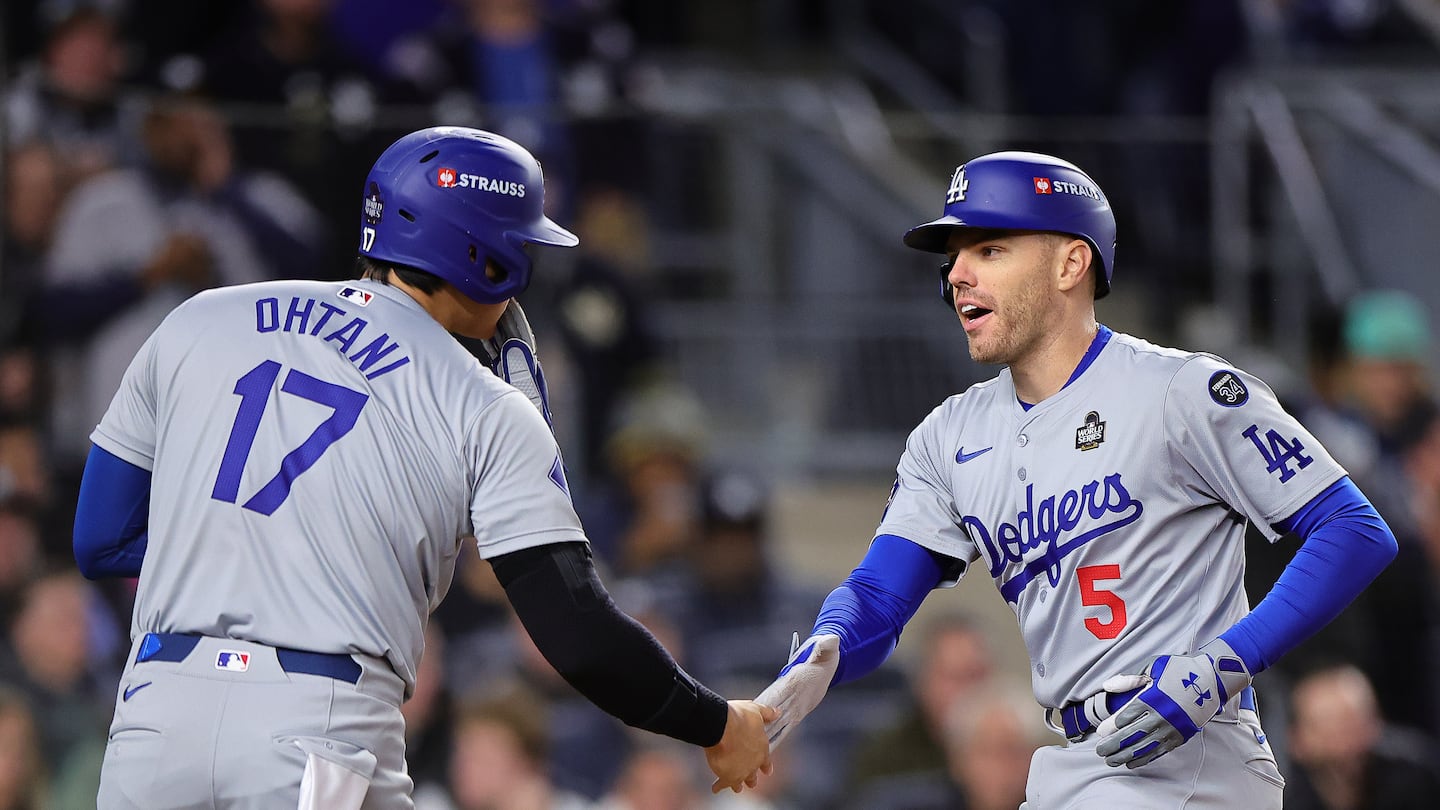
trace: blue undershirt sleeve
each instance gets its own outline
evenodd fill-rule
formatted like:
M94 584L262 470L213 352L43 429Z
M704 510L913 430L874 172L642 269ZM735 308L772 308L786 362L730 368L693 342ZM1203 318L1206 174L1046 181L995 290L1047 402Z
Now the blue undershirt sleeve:
M1303 544L1268 593L1250 613L1220 636L1239 654L1251 673L1259 673L1335 618L1394 558L1399 548L1392 532L1370 502L1347 476L1336 482L1275 527L1287 532L1294 531L1303 538Z
M80 572L89 579L105 577L139 577L148 542L148 514L151 478L151 472L121 459L93 444L82 475L73 535L73 550Z
M911 619L928 593L940 584L947 568L935 553L907 539L892 535L880 535L874 539L862 563L825 599L811 634L833 633L841 638L839 664L832 684L844 683L874 671L894 650L904 625Z

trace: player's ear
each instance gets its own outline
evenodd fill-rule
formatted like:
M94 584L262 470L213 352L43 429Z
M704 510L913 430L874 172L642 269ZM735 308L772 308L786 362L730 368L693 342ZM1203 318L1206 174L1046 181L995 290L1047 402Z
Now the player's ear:
M1070 239L1061 246L1057 257L1058 267L1058 286L1061 291L1068 291L1084 283L1090 283L1088 279L1093 270L1093 252L1087 242L1081 239Z

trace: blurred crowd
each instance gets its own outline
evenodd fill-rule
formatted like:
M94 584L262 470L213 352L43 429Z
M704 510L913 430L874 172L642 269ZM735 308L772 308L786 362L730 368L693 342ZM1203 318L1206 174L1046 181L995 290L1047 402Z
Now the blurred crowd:
M69 555L74 499L89 436L136 348L175 304L204 287L273 278L348 278L352 271L359 184L375 155L404 130L439 122L483 126L520 140L545 162L551 215L581 235L579 255L544 263L524 301L537 327L578 507L617 602L645 622L695 676L732 697L752 697L774 677L792 631L806 632L828 588L775 561L773 482L762 471L719 468L707 444L707 404L665 376L648 298L686 285L656 268L647 250L650 223L664 217L642 192L680 180L644 176L650 128L640 115L607 114L646 92L646 55L695 46L806 49L833 18L821 2L701 4L591 0L268 0L35 0L5 3L0 302L0 809L91 807L127 637L134 582L85 582ZM758 792L710 799L698 752L629 730L580 698L545 664L514 619L488 565L468 554L430 627L417 691L405 707L410 763L420 810L771 808L1016 808L1032 750L1054 742L1023 682L998 673L992 644L1014 629L981 627L969 616L941 612L919 629L918 655L835 691L780 754L775 774ZM1377 291L1334 315L1331 345L1292 407L1371 495L1401 540L1401 558L1337 623L1259 680L1264 716L1291 781L1286 807L1332 810L1423 806L1440 786L1440 693L1440 412L1436 412L1434 319L1405 292ZM1226 54L1196 64L1179 58L1188 41L1144 39L1146 65L1121 64L1121 49L1085 48L1097 67L1134 77L1122 104L1052 110L1058 97L1073 105L1114 85L1098 74L1066 70L1067 85L1041 82L1045 61L1016 51L1014 112L1131 112L1162 101L1194 110ZM1390 35L1391 3L1268 2L1141 4L1130 24L1268 32L1292 51ZM1251 546L1251 601L1261 597L1295 549L1293 540ZM1079 27L1078 3L972 3ZM907 47L943 81L959 81L916 24ZM892 24L913 4L884 4Z

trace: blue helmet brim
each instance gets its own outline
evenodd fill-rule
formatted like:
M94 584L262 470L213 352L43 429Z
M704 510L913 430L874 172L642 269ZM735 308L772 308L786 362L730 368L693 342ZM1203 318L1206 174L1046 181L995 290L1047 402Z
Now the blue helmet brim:
M535 232L523 234L525 241L535 244L568 248L577 246L579 242L578 236L559 225L547 217L542 217L536 224Z
M945 215L932 221L913 227L903 237L904 244L911 248L934 253L946 253L948 240L951 232L955 227L972 227L967 223L952 215Z

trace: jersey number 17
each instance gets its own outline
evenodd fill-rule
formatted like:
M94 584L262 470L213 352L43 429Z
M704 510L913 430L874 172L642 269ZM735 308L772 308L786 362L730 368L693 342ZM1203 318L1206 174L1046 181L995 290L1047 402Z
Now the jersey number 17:
M269 517L288 497L294 480L313 466L329 447L353 429L369 397L365 393L320 380L296 369L290 369L281 385L280 391L330 408L332 412L300 445L286 454L277 473L241 506ZM282 368L278 361L266 360L236 381L234 391L241 399L212 491L212 498L229 503L236 503L243 473L273 388Z

